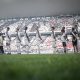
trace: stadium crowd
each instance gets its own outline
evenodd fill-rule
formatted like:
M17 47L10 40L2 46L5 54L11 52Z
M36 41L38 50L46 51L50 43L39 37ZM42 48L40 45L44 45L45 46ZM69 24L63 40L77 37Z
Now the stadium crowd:
M57 52L57 50L58 50L56 45L57 43L57 38L58 38L55 32L59 31L60 33L59 32L61 42L62 44L63 51L64 53L68 53L67 45L69 41L68 36L71 35L71 40L73 48L74 53L78 53L79 51L79 44L78 46L79 42L78 44L80 38L79 29L79 17L55 17L57 18L53 17L45 17L41 18L31 18L31 22L28 20L20 19L19 22L21 22L21 25L16 22L17 24L17 26L15 28L15 34L16 32L15 38L14 40L16 41L16 45L18 54L21 54L21 46L25 47L25 50L23 50L28 52L26 53L29 53L32 46L32 44L31 40L34 38L37 40L33 42L37 43L36 44L37 46L37 50L39 54L41 50L40 48L40 44L44 44L45 41L42 36L40 32L40 28L41 26L41 30L45 31L46 33L46 30L50 32L51 30L51 33L50 33L52 36L51 35L52 39L52 43L48 46L52 45L53 51L53 53ZM11 28L12 30L14 29L9 26L13 24L11 24L3 28L0 33L0 53L5 54L4 47L4 41L6 41L6 50L8 50L7 54L11 54L11 43L13 43L14 45L14 43L11 38L12 37L9 32L10 32ZM24 46L22 43L23 39L22 41L22 35L20 33L23 29L24 31L23 35L24 37ZM35 31L35 37L30 36L29 37L28 32L32 32L33 36L34 34ZM1 26L0 27L3 27L2 25L4 24L2 23L6 23L5 22L1 20L0 23ZM30 28L31 24L32 26L30 30ZM45 25L46 27L44 30ZM47 39L48 36L45 38ZM25 24L28 23L28 25ZM42 25L43 22L43 27ZM5 37L4 35L5 32ZM49 34L45 34L47 35Z

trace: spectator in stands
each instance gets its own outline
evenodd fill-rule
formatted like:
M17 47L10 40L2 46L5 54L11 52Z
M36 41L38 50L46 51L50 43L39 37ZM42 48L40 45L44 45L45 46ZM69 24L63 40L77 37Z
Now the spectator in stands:
M72 28L72 33L71 31L72 38L72 42L74 50L74 52L78 52L78 45L77 47L78 43L77 45L78 42L77 37L78 39L78 34L76 30L75 32L75 28Z
M66 41L67 37L65 33L65 27L63 27L61 31L62 33L61 39L64 50L64 53L66 53L67 49L66 51L67 44L66 46Z
M3 43L3 37L1 32L0 35L0 53L3 54L4 54Z

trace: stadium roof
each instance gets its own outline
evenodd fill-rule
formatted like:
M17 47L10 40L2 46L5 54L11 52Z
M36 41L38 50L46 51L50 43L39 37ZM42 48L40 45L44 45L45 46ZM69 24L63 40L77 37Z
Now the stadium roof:
M80 0L0 0L0 18L5 18L20 17L28 17L33 16L31 17L38 16L50 16L64 14L79 14L80 12L80 6L79 8L80 4Z

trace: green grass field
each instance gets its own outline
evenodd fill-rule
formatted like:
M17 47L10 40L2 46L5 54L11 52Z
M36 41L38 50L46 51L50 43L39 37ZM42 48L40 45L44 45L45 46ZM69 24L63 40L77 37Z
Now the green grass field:
M52 55L54 54L49 55L51 54L47 55L47 54L45 55L0 55L0 80L80 80L80 54L58 54Z

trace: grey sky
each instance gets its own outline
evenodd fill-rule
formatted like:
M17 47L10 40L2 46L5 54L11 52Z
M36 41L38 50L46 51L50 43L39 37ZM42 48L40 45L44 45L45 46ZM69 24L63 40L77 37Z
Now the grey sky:
M80 0L0 0L0 16L1 18L5 18L10 17L8 18L13 17L22 17L37 16L49 16L61 14L75 13L79 13L80 11L79 4L80 6Z

